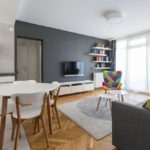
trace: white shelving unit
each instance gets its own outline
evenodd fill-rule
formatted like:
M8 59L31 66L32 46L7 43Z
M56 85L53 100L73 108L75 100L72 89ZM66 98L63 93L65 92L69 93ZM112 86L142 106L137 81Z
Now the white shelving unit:
M107 50L106 51L108 50L109 51L113 50L107 47L93 47L93 49L103 50Z
M93 62L95 63L95 67L93 67L93 69L100 70L106 70L104 69L108 70L106 69L110 70L111 68L111 59L110 61L111 53L112 49L108 47L92 47L92 52L88 54L93 57Z
M94 56L99 56L104 57L108 55L104 54L101 54L89 53L89 55Z
M111 61L94 61L92 62L99 63L111 63Z
M102 70L107 69L111 69L111 67L95 67L92 69Z

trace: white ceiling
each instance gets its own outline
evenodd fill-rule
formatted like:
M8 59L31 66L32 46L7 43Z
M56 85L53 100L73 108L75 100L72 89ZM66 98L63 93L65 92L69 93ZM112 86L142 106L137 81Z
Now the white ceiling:
M116 38L128 35L136 32L140 32L144 30L150 30L150 17L149 19L150 11L150 0L21 0L20 7L18 12L17 19L18 20L24 21L37 24L55 28L73 32L91 36L108 39ZM107 23L106 19L104 17L104 13L111 10L115 10L119 11L123 14L124 18L123 23L115 25L111 25ZM13 0L6 0L11 1Z
M9 24L14 25L16 18L16 17L18 10L20 0L0 0L0 23L5 24Z

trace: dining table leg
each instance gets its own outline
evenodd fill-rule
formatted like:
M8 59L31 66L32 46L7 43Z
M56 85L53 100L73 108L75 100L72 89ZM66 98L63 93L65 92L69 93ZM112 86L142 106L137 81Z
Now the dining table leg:
M49 94L47 97L47 107L48 121L50 134L52 134L52 123L51 116L51 112L50 107L51 109L49 98Z
M0 150L4 149L3 148L4 137L5 131L6 120L7 108L8 98L10 97L4 96L3 95L2 103L2 107L1 118L0 133Z

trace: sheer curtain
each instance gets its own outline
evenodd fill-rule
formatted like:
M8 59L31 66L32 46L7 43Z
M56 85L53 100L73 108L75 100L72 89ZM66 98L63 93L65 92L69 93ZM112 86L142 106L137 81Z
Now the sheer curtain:
M117 40L116 51L116 69L118 70L122 70L123 74L122 83L123 81L123 87L126 89L135 91L140 92L150 92L150 35L149 33L145 33L147 34L138 35L130 37L123 39Z

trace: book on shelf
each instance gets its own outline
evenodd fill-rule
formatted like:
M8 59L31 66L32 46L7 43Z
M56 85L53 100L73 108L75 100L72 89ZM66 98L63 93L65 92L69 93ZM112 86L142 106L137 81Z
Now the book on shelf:
M91 49L91 53L96 54L98 54L105 55L105 51L103 50L95 49Z

